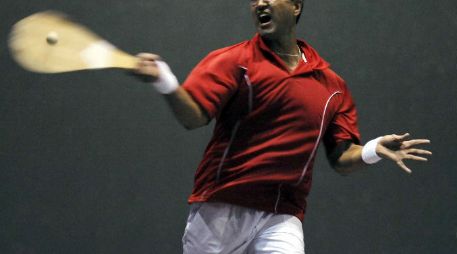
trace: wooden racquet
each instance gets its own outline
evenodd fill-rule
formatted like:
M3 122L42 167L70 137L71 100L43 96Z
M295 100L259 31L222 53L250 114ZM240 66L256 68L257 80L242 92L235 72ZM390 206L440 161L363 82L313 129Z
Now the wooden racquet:
M65 15L61 13L53 11L46 11L31 15L21 20L14 25L9 36L9 48L12 56L18 64L27 70L34 72L45 73L56 73L90 69L115 68L134 69L138 62L137 58L117 48L85 27L72 21Z

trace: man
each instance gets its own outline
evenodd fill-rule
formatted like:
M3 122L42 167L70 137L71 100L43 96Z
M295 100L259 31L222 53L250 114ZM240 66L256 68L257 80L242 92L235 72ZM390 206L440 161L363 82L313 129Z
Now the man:
M429 143L426 139L407 140L409 135L386 135L361 146L354 103L344 81L329 68L329 64L321 58L313 48L303 41L296 39L296 25L302 10L302 0L250 0L250 6L257 32L253 39L212 52L196 66L181 87L168 67L158 56L146 53L139 54L140 62L136 73L152 78L154 87L165 96L177 118L186 128L191 129L206 125L211 119L216 118L215 129L195 176L195 185L189 201L192 205L183 239L184 253L305 253L301 221L304 217L307 195L310 189L313 163L319 142L323 141L331 164L339 173L347 174L364 165L375 163L383 157L396 162L400 168L410 173L410 169L403 163L405 159L427 161L422 155L430 155L430 151L414 148L418 145Z

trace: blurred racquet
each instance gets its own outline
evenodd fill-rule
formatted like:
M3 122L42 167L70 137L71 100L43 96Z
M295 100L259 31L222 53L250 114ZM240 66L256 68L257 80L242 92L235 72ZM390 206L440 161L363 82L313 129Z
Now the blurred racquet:
M90 69L115 68L134 69L138 62L137 58L117 48L85 27L71 20L65 15L61 13L52 11L46 11L31 15L21 20L14 25L11 31L8 44L12 56L18 64L27 70L34 72L45 73L56 73Z

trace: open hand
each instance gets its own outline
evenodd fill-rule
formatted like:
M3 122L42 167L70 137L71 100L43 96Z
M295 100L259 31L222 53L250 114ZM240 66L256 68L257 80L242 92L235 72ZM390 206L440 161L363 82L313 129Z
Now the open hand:
M428 159L422 156L428 155L432 155L431 151L415 148L419 145L425 144L429 144L431 140L425 139L415 139L407 140L411 134L407 133L402 135L397 135L395 134L383 136L378 143L376 149L376 153L380 156L384 158L389 159L393 161L402 169L408 173L412 173L411 169L406 166L404 162L405 159L419 161L428 161Z

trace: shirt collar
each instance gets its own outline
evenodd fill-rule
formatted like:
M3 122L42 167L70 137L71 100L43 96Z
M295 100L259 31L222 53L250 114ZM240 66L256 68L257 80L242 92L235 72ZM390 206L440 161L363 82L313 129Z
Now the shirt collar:
M308 44L303 40L297 40L297 44L302 52L304 53L308 63L303 64L299 64L293 73L306 73L311 72L316 70L320 70L328 68L330 64L320 57L314 49ZM256 33L256 34L252 40L257 49L263 54L267 54L269 56L268 59L273 59L278 64L287 69L283 62L278 55L273 52L265 43L260 35L261 34Z

